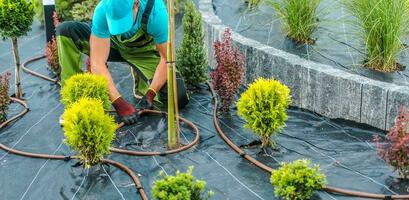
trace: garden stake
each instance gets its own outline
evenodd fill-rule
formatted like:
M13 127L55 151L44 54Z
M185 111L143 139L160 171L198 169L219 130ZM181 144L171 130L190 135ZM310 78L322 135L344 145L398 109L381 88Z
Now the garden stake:
M174 40L175 36L174 31L174 0L168 0L167 3L169 16L168 21L169 32L168 35L167 58L167 62L168 68L167 72L168 82L167 80L168 88L168 149L177 149L180 145L180 133L178 111L178 106L177 93L176 77L175 52L175 45Z
M42 0L43 4L44 16L45 21L44 26L45 24L46 39L47 43L51 41L54 36L55 38L55 28L53 18L53 14L55 11L55 0Z
M229 139L225 133L222 130L219 124L218 114L218 101L217 96L213 87L209 82L208 85L211 91L214 102L213 120L214 124L216 130L219 135L228 146L241 156L259 168L271 174L274 169L257 160L249 155ZM394 199L407 200L409 199L409 195L391 195L391 196L380 194L369 193L350 190L339 188L329 186L325 186L321 189L331 193L335 193L343 195L357 197L361 198L378 199Z
M21 85L20 76L20 62L18 46L17 38L13 37L15 38L12 38L12 46L15 63L15 97L19 99L21 99L23 98Z

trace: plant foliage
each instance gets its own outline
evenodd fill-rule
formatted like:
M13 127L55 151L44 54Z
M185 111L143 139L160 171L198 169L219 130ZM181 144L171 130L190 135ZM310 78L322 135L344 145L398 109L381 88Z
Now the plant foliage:
M72 9L73 11L74 6L78 3L89 1L95 1L93 0L55 0L55 7L58 14L58 18L62 20L63 21L73 20ZM30 0L32 1L34 6L35 6L34 11L35 9L36 16L39 21L43 23L44 21L44 14L42 0Z
M214 195L212 191L205 192L206 181L201 180L197 180L193 177L192 173L193 171L193 167L190 167L188 171L185 173L176 172L176 176L168 176L164 175L163 171L161 171L160 176L163 178L155 181L152 188L152 192L154 199L161 200L206 200L210 199Z
M116 128L116 124L113 118L105 113L102 102L96 99L82 98L66 109L63 115L64 121L64 134L66 138L66 142L70 147L78 152L78 156L84 166L88 168L100 162L103 158L103 156L110 153L110 147L113 140Z
M300 42L307 44L312 44L316 41L312 38L312 34L315 32L319 25L317 10L321 0L269 0L270 4L276 12L276 14L281 20L284 30L289 38L294 40Z
M403 67L397 63L398 57L404 47L402 42L409 31L409 10L407 6L407 0L343 0L347 10L357 19L352 23L356 26L358 35L365 41L367 57L364 64L368 68L384 72L390 72L399 70Z
M51 41L47 43L45 53L48 68L56 75L59 76L61 71L61 67L59 62L58 49L57 42L54 36ZM57 15L55 11L53 14L53 16L54 26L57 27L60 23Z
M383 160L384 160L398 171L400 178L407 179L409 176L409 112L407 108L401 106L399 115L396 119L395 125L391 128L386 136L384 143L380 143L381 138L376 135L374 139L377 145L378 153Z
M253 83L249 87L241 96L241 97L237 103L238 112L239 116L243 117L247 122L245 127L250 129L261 138L263 147L271 146L275 147L275 142L271 140L271 136L281 130L285 126L285 122L288 118L286 110L290 103L290 89L286 86L275 80L259 78Z
M257 8L255 7L259 6L259 4L263 1L261 0L246 0L246 1L248 4L248 8L250 9Z
M10 103L9 88L10 77L11 75L8 71L6 74L2 75L0 75L0 123L1 123L5 122L7 118L8 108Z
M179 48L177 52L177 65L176 65L184 78L185 81L189 84L197 84L205 82L208 78L207 73L208 66L206 50L204 44L204 34L202 26L202 19L201 15L197 10L193 2L190 0L186 4L185 9L185 13L183 19L183 28L184 32L183 39Z
M215 55L216 62L217 62L215 71L211 73L212 82L221 99L222 103L222 110L224 113L228 111L231 103L234 99L234 96L241 85L244 79L244 56L239 50L239 49L234 47L231 36L231 29L226 29L224 33L224 37L222 41L217 41L214 43Z
M78 21L90 22L92 19L95 8L99 2L101 0L87 0L80 3L76 3L73 7L71 11L71 14L73 18L73 20Z
M0 0L0 35L4 39L8 38L15 39L26 34L31 30L31 26L33 22L34 12L33 7L31 3L25 0Z
M303 200L310 199L314 192L315 191L322 188L326 183L326 178L324 174L320 173L320 169L319 165L315 165L310 168L311 162L310 160L303 159L301 160L297 160L291 163L281 163L279 169L272 171L271 182L274 187L276 196L282 197L285 200Z
M103 109L109 110L111 107L111 103L109 97L108 88L108 84L107 80L103 76L99 76L88 73L82 73L74 75L64 82L63 86L61 90L61 102L67 107L74 103L79 99L83 97L87 97L101 100L103 105Z

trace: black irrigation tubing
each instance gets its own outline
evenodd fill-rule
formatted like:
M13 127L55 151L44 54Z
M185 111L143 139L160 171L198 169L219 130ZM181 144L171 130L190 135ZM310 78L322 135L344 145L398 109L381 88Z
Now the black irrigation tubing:
M225 133L222 130L219 124L218 114L218 100L212 85L208 83L210 89L214 100L214 104L213 119L215 128L220 137L221 137L228 146L242 157L244 158L261 169L269 173L273 172L273 168L272 168L261 162L249 155L229 139ZM326 185L322 189L327 192L339 194L347 196L357 197L361 198L378 199L409 199L409 195L391 195L377 194L357 191L339 188Z
M198 144L200 137L199 130L195 124L188 120L184 118L180 117L178 117L179 120L185 123L189 126L194 130L195 136L194 140L190 143L185 145L182 145L178 148L161 152L154 152L136 151L120 148L111 147L110 149L111 151L116 153L129 155L136 156L164 156L181 152L186 150L192 147L197 144ZM23 71L37 77L44 79L44 80L52 82L61 86L60 82L57 79L53 79L44 75L38 73L28 69L27 65L38 60L45 58L45 56L37 56L35 57L30 59L25 62L22 66ZM161 115L166 117L168 113L154 110L144 110L139 113L139 115L148 114L150 114ZM119 128L123 127L125 123L120 123L118 127ZM111 110L107 112L115 112Z
M79 159L75 156L71 156L69 157L62 155L54 155L34 153L22 151L8 147L0 142L0 149L13 154L21 156L39 159L66 160L64 161L71 159ZM144 200L148 200L146 193L143 188L139 179L139 178L131 169L124 165L118 162L112 160L104 159L103 158L102 162L105 163L112 165L127 173L132 179L135 184L137 190L138 190L140 197ZM6 121L1 124L0 125L0 129L6 126L10 123L26 114L29 110L29 109L26 103L22 100L15 98L11 97L11 100L20 104L24 107L24 110L18 114Z
M62 85L58 79L51 78L47 76L34 71L28 68L28 65L34 62L42 59L45 58L45 55L40 55L42 56L37 56L30 59L23 63L21 67L23 71L27 73L45 80L48 81L52 82L60 86Z

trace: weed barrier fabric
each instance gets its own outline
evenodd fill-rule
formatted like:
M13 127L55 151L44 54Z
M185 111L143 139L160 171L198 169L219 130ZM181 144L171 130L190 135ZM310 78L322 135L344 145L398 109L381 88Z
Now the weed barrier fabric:
M326 64L373 79L400 85L409 85L409 58L407 48L401 53L398 62L406 67L406 70L387 74L367 69L361 66L365 58L365 48L364 43L353 33L357 30L352 24L353 19L347 11L342 5L341 0L322 0L318 10L318 14L321 24L317 31L312 36L317 42L313 45L296 44L286 37L279 20L275 15L275 11L267 4L261 4L260 7L252 11L247 10L247 6L243 0L233 0L229 1L223 0L213 0L216 15L218 15L224 24L230 27L236 32L253 39L261 43L298 55L303 58L320 63Z

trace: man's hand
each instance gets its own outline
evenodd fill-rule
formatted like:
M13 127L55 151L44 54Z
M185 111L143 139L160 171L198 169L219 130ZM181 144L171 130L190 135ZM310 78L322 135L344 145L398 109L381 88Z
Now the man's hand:
M127 125L133 124L137 122L138 116L136 112L135 111L134 107L121 97L118 98L112 103L118 115L120 116L121 120L122 121Z
M147 92L143 98L139 100L136 106L135 107L136 110L139 111L146 109L153 109L153 102L156 95L156 91L155 91L151 88L149 88Z

